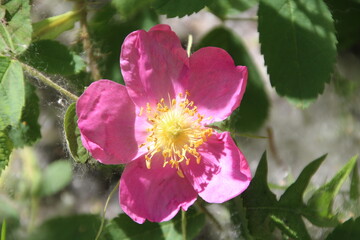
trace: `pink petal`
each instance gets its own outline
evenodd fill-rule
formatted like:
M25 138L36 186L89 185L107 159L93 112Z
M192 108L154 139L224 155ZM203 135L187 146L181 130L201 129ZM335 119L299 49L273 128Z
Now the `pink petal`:
M220 133L216 133L205 143L198 149L202 157L200 164L189 164L188 169L182 171L193 185L194 188L205 201L212 203L221 203L230 199L240 194L248 187L251 179L251 173L247 162L244 156L237 147L228 132ZM201 173L201 169L207 170ZM213 169L212 172L205 169Z
M220 172L220 166L219 162L216 157L208 157L209 153L205 152L200 152L200 148L199 151L202 157L200 164L197 164L195 158L191 156L191 159L189 165L186 165L184 161L181 165L181 168L184 174L194 188L196 192L200 192L204 191L207 186L214 176ZM217 145L218 149L217 149L221 154L223 146L221 143ZM209 141L215 141L218 139L214 139L210 138ZM221 156L216 156L219 157Z
M169 97L174 99L177 92L184 92L180 82L187 78L188 70L188 60L186 52L182 47L180 41L174 32L166 25L157 25L148 32L141 30L133 32L127 36L123 44L120 59L121 70L130 96L137 105L141 107L146 107L146 103L155 104L162 98L167 101Z
M213 175L211 179L203 191L198 194L206 201L212 203L222 203L240 194L249 186L251 178L251 174L249 166L244 156L234 142L231 137L229 132L224 132L217 135L218 139L215 141L208 141L201 154L205 161L204 162L218 161L220 166L220 170L217 174Z
M157 159L154 155L152 162L151 169L147 169L145 165L145 159L142 157L128 164L127 164L120 181L120 203L123 211L133 219L136 223L143 223L147 218L149 221L158 222L167 221L174 217L181 208L186 211L195 201L197 197L197 194L187 180L187 179L179 177L175 169L170 167L171 166L162 167L163 162L162 157Z
M247 81L248 72L246 67L242 66L235 66L234 61L228 53L222 49L213 47L207 47L199 50L190 56L190 78L187 89L190 93L189 99L193 100L200 113L208 117L213 116L212 120L207 122L209 123L223 120L229 116L239 105L244 93Z
M76 109L78 117L78 124L81 134L81 138L84 146L91 154L97 160L105 164L119 164L129 162L140 154L137 147L144 142L147 134L145 130L147 125L144 119L137 117L135 106L129 96L124 86L108 80L100 80L91 84L80 97L77 102ZM135 123L137 127L135 130Z

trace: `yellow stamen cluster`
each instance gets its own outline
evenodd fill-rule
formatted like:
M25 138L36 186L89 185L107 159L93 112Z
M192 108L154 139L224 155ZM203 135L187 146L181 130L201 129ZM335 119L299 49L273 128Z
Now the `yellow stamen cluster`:
M197 150L199 146L203 144L212 133L212 129L204 127L201 123L205 117L199 113L193 101L188 100L189 93L187 91L184 97L183 94L179 94L177 99L169 100L169 103L165 103L165 99L161 99L157 104L156 107L151 106L148 102L146 108L147 120L153 125L147 129L149 133L145 143L141 144L140 147L147 146L148 152L145 156L146 165L148 169L150 169L152 159L155 154L161 154L164 160L163 167L167 165L177 168L177 172L180 177L184 177L183 173L178 165L185 160L187 166L190 162L190 157L193 156L198 164L201 162L201 157ZM143 115L144 109L141 109L139 115Z

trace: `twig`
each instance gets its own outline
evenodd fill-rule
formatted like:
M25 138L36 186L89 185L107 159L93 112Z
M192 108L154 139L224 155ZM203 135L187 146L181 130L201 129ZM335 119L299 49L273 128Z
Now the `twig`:
M276 146L275 142L274 137L273 131L271 127L267 127L267 132L270 151L272 154L275 160L278 165L283 165L283 161L282 160L279 156Z
M113 189L109 195L106 201L102 214L101 224L96 237L95 240L98 240L102 232L104 225L105 220L105 216L108 204L113 194L115 193L119 186L120 180Z
M86 2L80 0L78 8L81 9L80 26L80 38L82 41L83 47L87 56L85 57L87 58L91 74L93 80L97 80L101 79L101 75L96 61L95 58L92 45L90 39L89 31L88 30L87 17L87 13Z
M34 77L39 80L46 85L54 89L65 96L72 100L76 102L78 99L78 97L60 86L54 82L43 74L34 68L24 63L21 63L22 66L26 73L27 72L30 76Z

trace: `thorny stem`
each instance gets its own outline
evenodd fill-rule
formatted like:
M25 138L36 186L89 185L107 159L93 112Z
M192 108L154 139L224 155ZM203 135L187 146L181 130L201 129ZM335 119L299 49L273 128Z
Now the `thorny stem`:
M196 205L210 220L215 224L219 231L223 231L223 229L221 225L217 219L215 218L213 214L209 212L206 208L197 201L196 204Z
M181 210L181 215L182 219L181 217L182 223L182 239L185 240L187 239L187 233L186 229L187 227L186 212L183 210Z
M88 30L87 17L87 13L86 2L82 1L80 1L78 7L81 11L80 24L80 38L82 41L83 47L86 54L86 58L87 58L92 78L96 81L97 80L101 79L101 75L94 55L93 49L90 38Z
M60 86L47 77L43 74L34 68L24 63L21 63L23 68L29 75L34 77L39 80L46 85L54 89L70 99L76 102L78 99L78 97Z
M96 237L95 240L98 240L102 232L104 226L106 210L107 210L108 204L111 198L118 188L119 186L120 180L113 189L109 195L106 201L102 214L101 224L100 226Z

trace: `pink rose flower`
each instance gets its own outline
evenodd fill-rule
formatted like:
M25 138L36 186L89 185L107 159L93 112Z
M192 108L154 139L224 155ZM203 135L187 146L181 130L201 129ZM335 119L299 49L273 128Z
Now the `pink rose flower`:
M247 161L232 139L229 132L219 133L208 127L209 124L226 119L239 105L244 93L247 81L247 68L243 66L236 66L228 53L220 48L210 47L202 48L188 57L175 33L166 25L157 25L147 32L142 30L136 31L128 35L123 44L120 59L120 65L126 86L107 80L100 80L91 84L80 97L77 103L78 124L81 134L83 144L93 157L104 164L126 164L120 182L119 197L122 210L138 223L143 223L146 219L156 222L167 221L174 217L181 208L185 211L194 203L198 195L206 201L212 203L222 203L242 193L248 186L251 179L251 174Z

